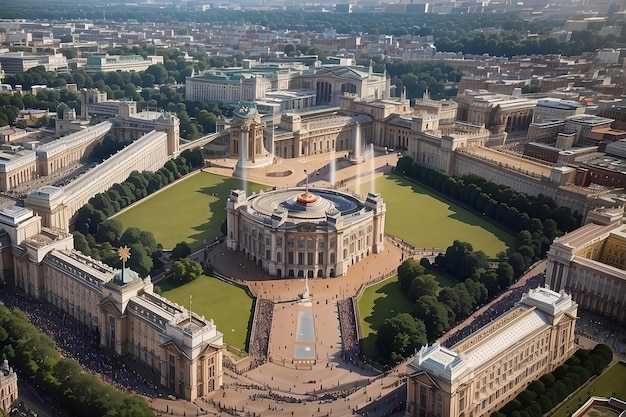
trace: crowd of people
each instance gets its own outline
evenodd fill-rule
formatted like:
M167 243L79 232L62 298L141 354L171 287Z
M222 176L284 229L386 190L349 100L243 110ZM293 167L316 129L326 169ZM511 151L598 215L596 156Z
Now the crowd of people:
M38 329L53 339L62 355L75 360L87 371L96 375L107 383L126 393L139 394L153 396L157 395L157 387L145 378L141 374L118 358L110 355L104 350L100 348L100 341L99 334L89 329L84 325L62 311L47 303L34 300L21 293L8 290L0 291L0 300L9 308L22 310L28 317L30 322Z
M355 314L354 313L354 306L352 298L342 300L338 301L338 313L340 326L340 330L342 342L342 356L345 361L352 363L357 363L359 356L359 343L357 335Z
M269 340L273 317L274 306L274 302L266 299L258 298L257 301L257 308L254 320L252 335L249 346L249 354L251 358L251 362L250 369L253 369L267 362L269 346Z
M475 318L472 323L449 336L441 345L450 348L462 340L469 336L507 312L514 308L515 304L520 301L522 294L526 293L532 289L536 288L543 285L545 281L545 273L540 273L528 279L523 286L518 287L511 289L509 293L489 306L489 308Z

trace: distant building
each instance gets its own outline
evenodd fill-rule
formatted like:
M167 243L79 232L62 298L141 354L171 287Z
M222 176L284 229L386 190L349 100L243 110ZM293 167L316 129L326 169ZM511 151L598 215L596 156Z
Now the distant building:
M575 352L574 332L577 315L577 305L569 295L538 287L524 295L514 308L448 349L437 343L430 346L424 346L415 356L407 367L407 416L427 416L456 417L487 416L499 409L525 389L530 382L553 370L568 359Z
M30 150L13 150L9 147L0 151L0 191L6 192L13 190L18 186L23 183L34 180L37 176L36 156L34 151Z
M493 133L498 134L505 132L527 131L528 127L532 120L536 104L535 100L510 95L498 94L494 94L484 90L465 90L463 94L459 94L455 99L458 104L458 120L465 121L477 125L483 125Z
M338 13L352 13L354 5L355 4L345 3L337 3L335 6L335 12Z
M85 72L89 73L119 71L143 71L152 65L157 64L163 64L163 56L149 56L146 58L140 55L107 55L92 55L87 57L86 65L84 66Z
M267 63L247 69L225 70L209 72L199 77L186 77L186 99L235 104L242 101L252 102L265 99L270 92L278 93L284 90L311 90L315 92L315 99L307 101L311 105L339 105L340 97L345 94L352 94L363 99L371 100L382 99L389 97L390 87L390 80L386 74L373 73L372 69L359 66L331 66L319 69L310 69L301 64L289 64Z
M575 101L555 99L548 98L538 100L533 116L533 122L543 122L547 120L563 120L568 117L585 113L585 105L582 104Z
M68 64L66 59L62 54L46 55L37 55L24 52L8 52L6 53L0 53L0 66L6 74L13 74L26 71L37 66L44 66L46 71L67 72L68 70Z
M562 132L575 132L575 137L574 144L578 144L594 129L610 128L611 124L615 121L612 119L590 115L575 115L575 116L566 117Z

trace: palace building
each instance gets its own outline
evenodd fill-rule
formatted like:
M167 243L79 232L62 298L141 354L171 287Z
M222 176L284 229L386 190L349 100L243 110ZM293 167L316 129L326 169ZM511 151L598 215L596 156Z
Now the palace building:
M72 235L57 228L42 227L42 219L27 208L14 206L0 210L0 237L3 243L0 253L2 280L12 281L29 296L53 305L100 334L100 346L115 355L128 355L153 372L155 384L163 386L179 397L192 401L222 386L223 371L222 367L223 339L214 322L164 298L154 292L150 277L142 279L133 271L127 268L120 270L114 269L75 250Z
M241 251L271 275L291 277L334 277L346 274L350 266L373 253L379 253L383 250L386 207L380 194L369 193L365 200L348 193L330 189L286 188L247 196L244 190L232 190L227 203L227 245L230 250Z
M448 349L437 343L422 348L407 367L408 378L407 387L407 415L421 417L431 416L446 417L471 417L488 416L517 396L532 381L556 368L575 352L574 331L577 315L577 305L568 294L555 292L545 288L537 288L524 295L514 308Z
M623 206L615 209L591 211L587 216L587 224L565 235L554 240L547 255L546 278L546 285L557 291L568 291L580 306L622 322L626 322L626 239L626 226L623 222Z

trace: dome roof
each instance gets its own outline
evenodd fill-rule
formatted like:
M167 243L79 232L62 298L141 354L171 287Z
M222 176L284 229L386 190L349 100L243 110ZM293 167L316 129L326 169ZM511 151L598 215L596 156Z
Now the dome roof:
M321 221L326 219L327 213L339 212L342 216L360 211L364 207L363 202L356 197L344 192L328 189L318 189L318 188L306 190L301 188L294 189L280 189L267 192L250 197L250 207L253 211L263 215L270 216L277 210L285 210L288 214L288 218L294 222L303 221Z

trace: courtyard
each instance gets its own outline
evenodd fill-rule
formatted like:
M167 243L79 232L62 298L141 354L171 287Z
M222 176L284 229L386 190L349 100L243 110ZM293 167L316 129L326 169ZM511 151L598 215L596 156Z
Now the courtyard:
M353 179L343 184L347 190L356 185L362 193L373 189L382 194L387 206L386 232L418 248L437 248L444 250L456 239L467 241L491 257L508 248L514 237L484 219L420 186L390 172L378 172L373 187L370 181L358 181L349 173L352 166L337 171L344 177ZM225 213L226 199L231 189L244 188L243 180L221 175L219 168L211 172L199 172L176 183L116 216L124 224L131 224L154 233L155 237L165 248L172 247L178 242L184 240L194 248L198 248L218 235ZM189 305L189 294L194 294L193 310L213 319L225 336L225 342L239 349L245 349L252 310L252 301L243 290L209 277L201 277L197 281L175 287L165 282L161 284L164 296L182 305ZM411 312L410 302L400 289L394 277L365 290L359 302L360 315L366 356L373 354L376 331L384 320L400 312ZM228 276L237 276L243 272L235 259L222 264L222 273ZM250 182L246 185L252 193L270 186ZM328 178L315 176L312 186L326 186ZM446 277L436 276L442 286L453 285ZM254 280L264 279L260 271L256 271ZM273 297L281 298L281 294L273 293ZM349 296L352 291L346 291L343 296ZM236 266L231 272L229 265ZM400 264L400 256L395 263ZM312 161L306 161L308 167Z

